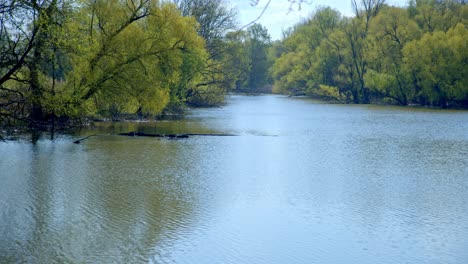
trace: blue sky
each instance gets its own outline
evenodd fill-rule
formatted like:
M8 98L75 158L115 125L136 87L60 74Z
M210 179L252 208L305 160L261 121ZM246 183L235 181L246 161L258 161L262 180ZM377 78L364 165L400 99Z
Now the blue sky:
M308 17L320 6L329 6L340 11L340 13L346 16L352 16L351 0L308 0L309 4L302 3L300 11L297 5L293 6L292 10L288 13L289 8L291 4L286 0L272 0L268 8L261 18L258 22L267 27L270 34L273 40L280 39L283 30ZM238 10L239 18L239 24L245 25L252 21L259 16L263 8L268 1L269 0L259 0L259 5L252 7L250 4L251 0L237 0L235 1L227 1L230 5ZM387 3L391 5L401 6L405 6L408 0L387 0Z

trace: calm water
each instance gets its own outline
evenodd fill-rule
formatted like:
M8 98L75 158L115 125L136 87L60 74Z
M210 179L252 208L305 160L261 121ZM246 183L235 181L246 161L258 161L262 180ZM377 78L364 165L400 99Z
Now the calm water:
M122 124L99 124L94 128L72 135L63 135L51 141L46 136L34 144L27 141L0 143L0 263L232 263L468 263L468 112L388 107L321 104L310 100L275 96L232 96L224 108L192 110L186 120L156 123ZM180 140L171 140L114 136L117 132L135 130L157 133L234 133L236 137L196 137ZM100 135L88 139L79 145L71 143L78 138L95 133Z

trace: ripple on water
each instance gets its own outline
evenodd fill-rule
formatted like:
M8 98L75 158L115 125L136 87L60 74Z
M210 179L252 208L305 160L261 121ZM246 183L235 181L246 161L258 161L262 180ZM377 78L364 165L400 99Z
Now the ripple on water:
M186 121L143 124L114 124L112 128L101 127L96 130L108 136L91 137L77 146L69 136L53 141L41 139L36 145L21 141L0 145L0 172L0 194L0 261L43 263L55 262L102 263L457 263L467 263L468 214L465 207L468 202L468 135L468 117L466 112L451 112L400 108L318 104L313 101L275 96L244 97L235 95L224 108L192 110ZM157 130L195 132L213 131L240 134L236 137L196 137L177 141L111 136L117 131L127 132L139 129L151 133Z

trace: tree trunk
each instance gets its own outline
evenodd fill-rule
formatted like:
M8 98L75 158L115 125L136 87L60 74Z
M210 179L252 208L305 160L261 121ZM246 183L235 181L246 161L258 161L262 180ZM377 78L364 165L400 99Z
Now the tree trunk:
M43 110L41 101L42 97L42 90L40 85L39 76L39 62L41 58L41 54L40 50L43 42L39 40L36 45L35 50L33 56L33 60L30 66L30 81L31 99L31 103L30 118L32 122L43 121Z
M361 88L362 94L362 103L365 104L369 104L370 102L370 92L368 88L363 87Z
M358 91L354 88L352 89L353 103L355 104L359 104L360 100L359 101L359 96Z

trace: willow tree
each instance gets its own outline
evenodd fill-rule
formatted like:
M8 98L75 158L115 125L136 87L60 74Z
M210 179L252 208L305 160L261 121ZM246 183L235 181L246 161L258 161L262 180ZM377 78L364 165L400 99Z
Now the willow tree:
M25 73L21 72L26 64L28 56L32 51L37 33L37 27L30 31L26 32L20 30L28 25L33 12L31 7L22 2L14 2L3 0L0 3L0 116L2 124L11 119L20 118L26 118L23 111L27 97L27 83L22 83L23 78L21 78Z
M1 116L30 120L33 124L45 120L44 105L44 97L46 93L54 92L56 82L63 77L63 57L59 50L60 43L61 29L71 11L71 1L61 1L57 0L43 1L34 0L30 1L17 0L19 1L2 1L0 8L1 21L0 38L2 62L0 66L0 88L2 92L0 98Z
M246 47L248 40L248 35L246 31L238 31L234 32L227 33L225 40L226 44L226 51L222 57L222 65L226 70L225 81L231 89L240 92L244 89L248 80L249 76L249 72L250 62L248 49Z
M468 69L466 66L468 59L468 31L465 25L461 24L457 24L454 28L449 29L447 32L439 31L424 34L420 40L413 40L406 45L403 50L403 59L405 72L415 88L417 92L417 99L420 104L444 107L455 105L468 106Z
M73 70L67 73L60 95L55 97L56 105L64 106L65 115L100 114L136 113L150 115L159 114L171 100L181 100L184 84L197 79L197 70L206 56L203 39L196 34L197 25L194 19L181 17L174 4L161 4L156 1L143 0L139 1L105 1L95 0L82 2L79 11L67 26L67 45L66 50Z
M268 72L269 65L268 64L268 49L271 45L271 41L270 37L266 28L259 24L254 24L247 29L249 37L248 41L250 54L250 62L248 83L248 87L250 91L257 92L264 90L267 85L269 81Z
M408 13L405 9L394 7L385 7L376 18L370 29L371 37L370 35L369 65L369 69L364 77L367 85L375 95L394 100L401 105L406 105L413 100L415 93L411 83L409 83L403 70L403 49L408 42L420 38L421 32L415 21L411 20Z
M351 87L351 92L353 96L353 103L370 103L370 89L366 86L364 78L367 72L369 45L368 39L369 27L372 19L377 15L384 4L384 0L362 0L359 2L352 0L352 4L355 16L350 22L345 30L349 53L350 60L353 67L353 84Z
M325 85L329 87L337 85L336 75L340 64L343 63L343 56L342 51L344 47L342 31L339 29L344 25L341 16L337 11L328 8L318 9L310 19L295 26L293 31L284 41L284 52L275 62L271 70L275 83L275 89L294 95L303 94L308 94L314 96L320 96L326 93L331 93L330 89L322 90L320 85ZM339 93L334 87L332 93Z
M83 49L85 54L76 53L73 57L73 64L76 69L70 77L70 83L74 85L72 97L76 97L93 111L130 112L136 112L144 114L159 114L171 100L179 100L183 95L184 84L196 81L203 61L206 57L203 39L197 35L197 24L193 18L182 17L174 5L143 0L124 3L120 1L101 1L95 0L87 2L82 11L81 20L74 24L79 27L78 31L86 30L88 40Z
M189 86L200 81L203 64L208 56L203 38L197 34L198 25L194 18L181 16L179 11L174 5L153 0L85 0L77 1L65 0L23 1L19 0L0 4L2 25L0 41L2 52L2 62L0 70L0 104L2 116L13 115L17 117L24 113L24 117L35 121L39 120L46 121L56 118L76 118L88 115L118 113L123 112L153 115L161 112L171 101L184 100Z
M227 6L227 2L223 0L173 0L181 11L184 16L195 18L199 25L198 30L198 34L205 39L207 52L209 56L206 58L204 66L201 71L203 78L191 88L187 94L187 98L190 103L194 105L215 105L222 102L229 86L230 74L223 66L222 59L226 52L227 45L225 39L227 33L236 29L236 15L235 11Z

